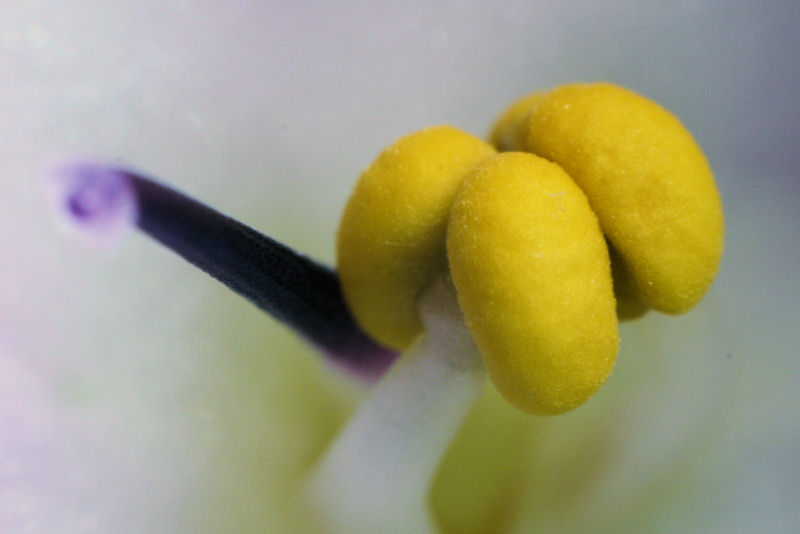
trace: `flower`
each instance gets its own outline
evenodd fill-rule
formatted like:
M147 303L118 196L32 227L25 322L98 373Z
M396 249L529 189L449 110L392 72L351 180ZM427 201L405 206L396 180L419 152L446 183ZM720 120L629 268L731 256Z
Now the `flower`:
M796 79L794 6L748 2L650 5L508 3L458 12L429 3L367 9L355 4L330 13L316 6L253 6L147 1L109 5L47 6L29 2L6 5L0 28L0 105L3 121L0 240L10 252L0 265L0 330L4 375L35 377L14 384L39 384L29 391L3 384L4 406L20 433L0 440L3 467L16 460L16 476L3 469L2 488L31 496L25 506L5 507L0 522L14 532L26 509L43 532L86 531L306 532L297 483L364 394L313 359L311 351L253 309L144 240L133 238L118 250L90 254L52 230L31 178L52 152L66 149L114 158L123 155L198 196L326 262L331 262L336 222L358 168L395 135L429 121L452 122L477 134L502 103L532 87L549 87L570 79L610 79L655 97L688 123L713 162L728 215L725 264L707 298L686 317L666 318L654 313L622 327L620 364L593 402L557 419L533 419L514 410L488 388L448 452L430 495L435 515L449 531L472 532L691 530L736 532L796 530L798 420L796 416L797 348L797 162L791 113ZM31 428L35 425L58 437L48 441ZM64 489L48 496L53 479Z

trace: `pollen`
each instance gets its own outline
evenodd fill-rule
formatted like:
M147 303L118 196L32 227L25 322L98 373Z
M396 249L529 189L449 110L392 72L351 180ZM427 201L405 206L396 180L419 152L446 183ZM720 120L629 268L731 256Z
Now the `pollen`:
M707 291L718 270L723 241L723 213L712 171L701 149L678 119L659 105L626 89L604 83L569 85L519 98L495 121L489 136L493 146L448 125L428 128L402 138L383 151L361 177L345 209L338 236L338 269L345 298L362 327L381 343L403 350L422 332L417 303L438 274L449 271L464 321L495 386L510 403L527 412L544 415L561 414L582 404L599 390L613 369L619 345L618 320L639 317L650 308L668 313L682 313L693 307Z
M559 166L531 154L508 152L483 162L466 178L453 204L446 240L451 272L462 312L495 387L513 404L527 412L548 415L564 412L584 403L602 385L613 368L619 343L608 251L596 217L582 191Z
M383 151L361 176L343 214L338 234L337 249L337 268L346 299L354 315L364 329L379 342L396 349L406 348L423 331L416 302L419 295L446 266L445 237L449 209L463 178L477 163L497 152L490 145L479 138L450 126L435 126L420 130L398 140Z
M617 294L629 310L637 300L652 308L667 313L682 313L692 309L707 291L717 272L722 252L724 227L721 203L710 165L692 136L675 116L656 103L629 90L607 83L566 85L511 105L498 121L506 129L515 130L519 148L560 164L586 194L605 234L616 252L614 260L624 263L614 269L621 291Z

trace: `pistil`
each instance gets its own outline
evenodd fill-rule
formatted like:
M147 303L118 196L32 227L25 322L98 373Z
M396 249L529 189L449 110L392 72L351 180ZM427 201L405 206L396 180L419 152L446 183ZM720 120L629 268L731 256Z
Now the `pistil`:
M395 353L378 345L357 325L344 302L337 274L332 270L231 218L185 195L136 172L123 168L90 163L77 163L59 169L56 173L58 192L56 196L63 217L72 227L93 239L105 240L114 236L127 226L134 226L224 284L300 334L328 356L336 364L371 381L382 375L395 358Z

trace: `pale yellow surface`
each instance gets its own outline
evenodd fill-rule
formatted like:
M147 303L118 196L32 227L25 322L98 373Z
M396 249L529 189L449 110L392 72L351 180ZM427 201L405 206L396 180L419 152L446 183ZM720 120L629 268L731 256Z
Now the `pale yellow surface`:
M539 414L557 414L578 406L596 392L611 371L616 358L618 343L617 322L607 247L597 221L584 194L559 166L530 154L509 152L484 161L465 180L452 207L447 236L447 248L453 280L466 322L483 357L489 374L499 391L513 404L526 411Z
M476 164L495 153L494 149L481 139L449 126L438 126L424 129L400 139L383 151L362 175L345 209L339 230L337 246L337 266L346 300L361 326L378 341L390 347L402 349L408 346L421 331L416 302L418 295L446 265L445 236L448 210L463 178Z
M547 93L527 116L526 149L561 165L585 192L608 238L619 253L632 277L639 298L654 309L669 313L684 313L701 299L716 275L723 245L723 218L720 200L709 164L691 135L675 117L657 104L628 90L607 83L563 86Z

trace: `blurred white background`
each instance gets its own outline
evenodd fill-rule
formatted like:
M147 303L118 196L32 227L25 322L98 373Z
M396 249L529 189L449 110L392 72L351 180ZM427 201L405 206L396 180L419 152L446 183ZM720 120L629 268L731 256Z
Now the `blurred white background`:
M85 155L131 163L324 262L332 262L337 219L357 175L387 143L426 124L449 123L482 136L504 105L526 92L574 81L610 80L655 99L679 116L708 153L725 203L728 241L719 279L698 309L678 319L653 314L622 328L623 344L618 366L607 387L583 409L551 420L514 413L490 389L456 443L434 488L432 503L446 532L797 532L800 528L800 393L800 239L799 131L800 3L788 1L548 1L232 2L187 0L71 1L2 0L0 8L0 303L0 532L304 532L303 511L295 504L302 477L364 391L330 369L288 331L170 253L136 235L109 250L88 250L57 231L41 195L42 169L61 156Z

